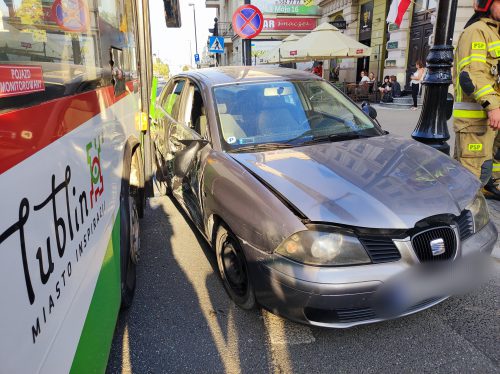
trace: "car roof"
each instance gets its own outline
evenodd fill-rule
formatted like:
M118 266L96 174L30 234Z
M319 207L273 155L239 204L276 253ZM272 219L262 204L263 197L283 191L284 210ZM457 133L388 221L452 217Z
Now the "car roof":
M265 81L300 80L319 80L320 78L308 72L293 69L277 67L236 66L225 66L227 67L208 68L184 72L178 76L187 76L202 81L209 86L232 83L243 83Z

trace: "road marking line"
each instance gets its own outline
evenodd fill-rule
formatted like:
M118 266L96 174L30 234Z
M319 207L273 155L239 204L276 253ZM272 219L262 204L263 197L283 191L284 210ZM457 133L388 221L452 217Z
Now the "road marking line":
M124 330L122 342L122 374L127 374L132 373L131 369L132 365L131 366L130 351L129 338L128 325L126 325Z
M290 345L309 344L315 342L315 339L310 328L306 326L302 325L286 320L271 313L263 310L262 312L267 330L269 335L269 339L272 345Z

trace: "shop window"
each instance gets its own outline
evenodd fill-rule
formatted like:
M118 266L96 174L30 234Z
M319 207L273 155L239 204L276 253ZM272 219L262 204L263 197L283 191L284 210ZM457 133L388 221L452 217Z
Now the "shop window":
M415 3L413 12L415 13L419 13L425 11L435 9L437 5L437 0L415 0L414 5Z
M134 9L130 0L103 0L98 2L89 0L0 0L0 68L3 69L0 94L0 112L38 104L65 96L72 95L114 84L117 93L124 91L124 82L133 78L137 71L135 55L134 24ZM110 60L116 61L116 66L110 66ZM10 78L10 70L15 71Z

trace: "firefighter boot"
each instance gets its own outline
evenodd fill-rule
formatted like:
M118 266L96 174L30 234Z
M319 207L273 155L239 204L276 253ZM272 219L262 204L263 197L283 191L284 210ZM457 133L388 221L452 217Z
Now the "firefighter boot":
M487 184L483 187L483 193L486 199L492 199L500 201L500 191L497 186L495 182L496 182L496 180L490 179Z

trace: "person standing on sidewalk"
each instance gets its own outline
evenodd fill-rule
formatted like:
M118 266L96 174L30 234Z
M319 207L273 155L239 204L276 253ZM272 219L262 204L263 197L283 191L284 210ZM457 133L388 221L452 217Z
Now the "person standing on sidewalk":
M484 186L483 192L486 197L493 198L500 200L500 191L492 178L494 142L497 132L500 127L500 82L499 78L500 38L499 34L500 22L500 0L475 0L474 5L475 13L467 23L459 39L455 54L453 73L455 85L455 101L453 113L454 121L454 130L456 134L454 158L478 177Z
M417 70L411 75L411 86L413 102L412 110L417 110L417 99L420 89L420 85L425 73L425 68L424 70L423 64L421 60L416 61L416 66Z

